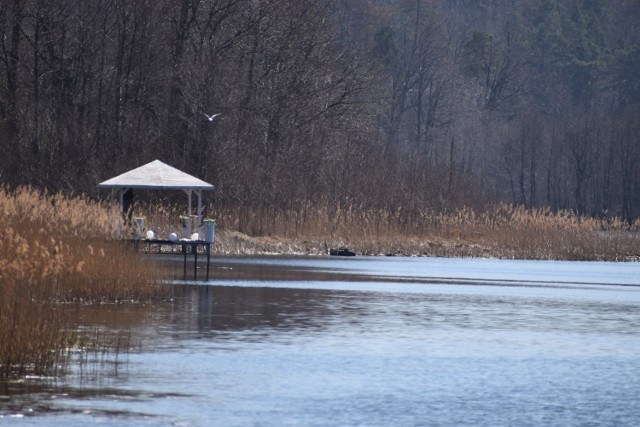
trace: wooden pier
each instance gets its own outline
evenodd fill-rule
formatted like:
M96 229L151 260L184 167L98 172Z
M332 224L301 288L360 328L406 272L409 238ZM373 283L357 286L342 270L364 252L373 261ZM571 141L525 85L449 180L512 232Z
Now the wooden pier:
M153 161L100 183L98 187L111 189L113 197L117 195L122 209L122 217L126 220L133 197L133 190L176 190L183 191L187 194L188 200L187 216L191 217L193 213L192 208L192 197L194 193L197 198L197 210L194 216L197 220L196 231L203 223L202 213L203 209L203 191L213 190L214 186L162 162L158 160ZM207 259L206 277L208 280L210 267L211 243L203 240L178 240L141 239L131 241L137 250L149 253L176 253L177 248L184 256L183 272L185 280L187 276L187 255L194 255L194 280L197 279L197 269L198 253L203 254ZM143 230L142 225L139 231Z
M206 280L209 279L211 251L211 247L212 243L201 240L172 240L150 239L134 240L132 241L138 251L142 251L146 253L168 254L183 253L183 278L187 279L187 261L188 255L193 255L194 259L193 275L193 279L197 280L198 257L199 253L206 257Z

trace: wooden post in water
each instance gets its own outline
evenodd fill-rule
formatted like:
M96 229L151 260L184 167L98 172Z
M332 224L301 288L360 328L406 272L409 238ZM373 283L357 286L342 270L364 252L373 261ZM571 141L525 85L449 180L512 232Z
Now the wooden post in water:
M145 247L147 253L151 253L157 249L158 254L162 253L162 246L166 245L171 247L171 252L173 255L175 246L180 246L183 256L183 280L186 280L187 276L187 271L188 255L192 253L194 257L194 266L193 279L198 280L197 268L198 270L198 247L202 244L204 253L206 256L206 280L209 280L211 251L211 243L202 240L192 241L185 240L181 241L163 240L154 240L150 239L142 240L129 239L136 251L145 251Z
M187 269L186 264L187 266L187 255L186 244L183 243L182 246L182 250L184 255L183 270L183 280L186 279L186 275Z
M194 252L194 280L198 279L197 278L197 260L198 254L197 243L192 245L192 249Z
M207 282L209 278L210 263L211 245L211 243L207 243L206 246L207 260L206 277Z

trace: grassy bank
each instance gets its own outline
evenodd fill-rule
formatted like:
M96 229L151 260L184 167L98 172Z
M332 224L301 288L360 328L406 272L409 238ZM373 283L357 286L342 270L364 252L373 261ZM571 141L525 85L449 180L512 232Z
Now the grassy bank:
M345 246L359 254L370 255L446 256L558 260L598 260L621 261L637 260L640 256L640 220L631 225L616 218L602 219L579 216L567 211L553 212L547 209L530 209L501 205L479 212L469 209L437 214L413 211L374 209L357 206L339 208L323 205L283 211L241 208L220 210L210 209L218 222L215 250L217 254L324 254L330 248ZM141 208L148 216L150 227L160 234L176 231L175 220L180 214L179 209L155 206Z
M73 324L72 310L62 309L70 304L115 303L160 297L166 290L157 283L158 275L155 268L139 259L138 255L113 239L121 229L117 212L104 205L80 197L70 198L59 194L47 195L28 188L21 188L14 191L0 190L0 263L0 379L29 374L49 374L67 357L69 349L90 345L94 347L109 346L110 339L80 336L69 326Z

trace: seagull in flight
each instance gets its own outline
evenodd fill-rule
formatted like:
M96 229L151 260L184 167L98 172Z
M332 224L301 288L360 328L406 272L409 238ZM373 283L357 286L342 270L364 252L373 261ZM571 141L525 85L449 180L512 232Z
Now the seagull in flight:
M213 122L215 118L221 115L221 113L217 113L212 115L209 115L205 113L203 113L207 118L209 121Z

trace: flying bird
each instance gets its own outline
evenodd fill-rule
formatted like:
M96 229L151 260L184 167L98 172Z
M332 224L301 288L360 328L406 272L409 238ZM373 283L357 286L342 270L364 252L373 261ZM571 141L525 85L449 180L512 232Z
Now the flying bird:
M217 113L212 115L209 115L205 113L203 113L207 118L208 120L212 122L217 117L221 115L221 113Z

